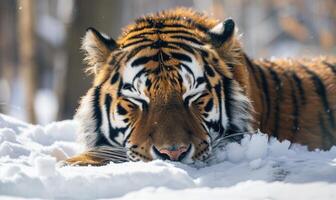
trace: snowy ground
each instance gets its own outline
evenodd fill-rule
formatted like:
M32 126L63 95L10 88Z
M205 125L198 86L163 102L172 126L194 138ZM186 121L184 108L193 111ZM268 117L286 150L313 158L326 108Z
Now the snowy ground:
M103 167L58 167L57 162L80 151L80 147L75 142L76 123L72 121L65 121L53 123L42 127L29 125L0 114L0 199L12 199L33 198L42 199L49 198L64 199L92 199L99 198L131 200L136 199L203 199L212 200L221 199L336 199L336 146L326 152L321 151L309 152L303 146L294 146L289 149L289 142L280 143L274 139L269 140L265 135L259 134L244 139L241 145L231 143L219 157L223 161L211 166L200 168L188 166L178 163L158 161L147 163L140 162L136 163L111 164Z

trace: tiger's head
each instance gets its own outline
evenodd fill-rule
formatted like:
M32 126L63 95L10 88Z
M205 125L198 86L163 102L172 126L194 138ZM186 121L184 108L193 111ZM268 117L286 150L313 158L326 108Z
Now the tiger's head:
M135 24L128 26L120 38L116 41L92 28L88 29L83 39L83 44L82 48L85 52L89 71L95 75L93 86L82 100L76 115L77 119L80 123L82 139L88 148L104 145L122 146L126 148L130 160L138 160L149 161L155 159L166 159L188 163L200 160L206 160L214 149L222 145L227 135L250 131L251 107L248 97L248 78L243 59L243 54L235 34L234 21L230 19L220 23L201 14L185 9L170 10L138 19ZM235 136L230 139L240 139Z

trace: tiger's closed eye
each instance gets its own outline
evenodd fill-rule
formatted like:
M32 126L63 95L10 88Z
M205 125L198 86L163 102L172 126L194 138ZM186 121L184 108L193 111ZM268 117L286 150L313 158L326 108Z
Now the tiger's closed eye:
M133 96L125 95L121 93L120 96L124 101L126 101L135 106L134 108L138 108L142 110L146 110L148 107L148 105L146 101L136 96Z
M195 93L196 94L192 94L186 97L184 101L184 104L187 106L191 106L192 103L196 103L197 105L198 101L199 101L204 97L208 96L209 94L210 93L206 90L203 90L203 91Z

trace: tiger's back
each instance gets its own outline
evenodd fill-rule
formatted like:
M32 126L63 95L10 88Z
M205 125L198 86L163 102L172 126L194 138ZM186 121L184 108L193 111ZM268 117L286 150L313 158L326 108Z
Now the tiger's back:
M307 145L311 149L319 148L328 149L336 142L335 120L336 102L336 59L331 57L321 57L310 59L289 59L267 60L260 60L254 61L250 68L252 81L255 88L255 93L252 98L256 114L255 118L257 127L263 132L278 138L281 140L286 139L292 142Z

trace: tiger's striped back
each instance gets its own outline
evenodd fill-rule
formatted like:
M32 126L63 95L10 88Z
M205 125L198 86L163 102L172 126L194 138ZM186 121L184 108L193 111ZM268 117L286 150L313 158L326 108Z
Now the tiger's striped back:
M259 126L262 131L280 139L281 140L286 139L296 143L308 145L310 149L319 148L328 149L336 143L335 117L336 105L336 59L331 57L320 57L311 59L287 59L259 60L255 61L250 67L252 79L255 83L255 90L257 94L254 98L260 103L255 105L258 114L257 119Z

